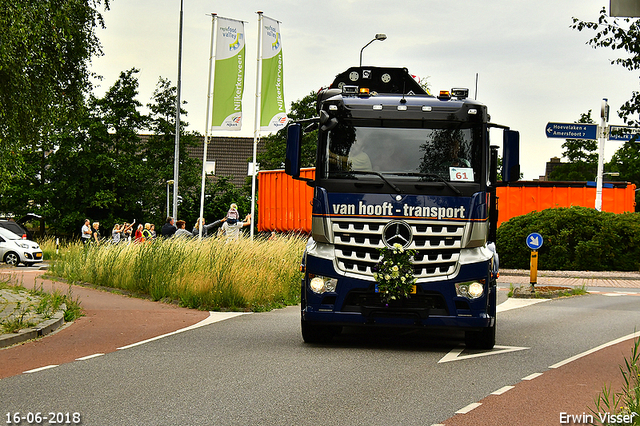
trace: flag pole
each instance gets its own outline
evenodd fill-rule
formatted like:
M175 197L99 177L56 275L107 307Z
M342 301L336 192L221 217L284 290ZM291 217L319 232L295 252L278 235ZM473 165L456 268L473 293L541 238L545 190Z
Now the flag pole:
M199 216L197 220L200 221L204 216L205 185L206 181L206 169L209 133L209 119L212 89L211 85L212 83L212 65L215 59L214 46L214 37L217 14L211 14L212 18L211 40L210 45L209 73L208 77L207 92L206 119L205 117L205 133L203 149L202 171L201 182L201 191ZM199 231L198 239L202 239L202 231L204 223L200 223L198 227Z
M250 237L252 241L254 237L255 210L256 171L257 167L256 161L257 159L257 146L259 137L260 121L260 107L259 109L261 95L260 90L261 64L261 57L262 49L261 45L262 41L262 11L258 11L258 38L257 59L256 82L255 116L254 132L253 151L252 183L251 204L251 222Z
M174 170L173 215L174 219L177 219L178 182L179 172L179 155L180 133L180 106L181 84L182 47L183 27L183 0L181 0L179 31L179 41L178 64L177 88L176 107L175 147L174 156Z

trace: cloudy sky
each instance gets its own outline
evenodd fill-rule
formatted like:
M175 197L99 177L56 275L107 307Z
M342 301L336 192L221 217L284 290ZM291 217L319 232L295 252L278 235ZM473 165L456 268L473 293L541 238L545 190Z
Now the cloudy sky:
M596 20L608 0L488 0L406 0L399 2L371 0L327 0L315 2L285 0L255 1L251 0L227 1L184 0L182 99L187 101L189 129L204 133L211 30L211 14L246 21L246 73L243 113L243 130L239 132L216 132L215 136L253 136L257 37L257 10L279 21L283 44L285 93L287 105L331 83L334 76L359 62L360 49L378 33L386 33L388 40L374 42L363 51L364 65L406 67L413 74L428 78L432 92L466 86L474 93L477 73L478 77L477 99L488 106L492 121L521 131L521 168L527 181L544 174L545 161L562 154L562 139L547 139L544 130L547 122L573 122L590 109L598 124L602 99L607 98L611 107L611 124L623 124L615 112L638 88L638 75L609 63L622 53L601 49L595 50L585 44L593 32L572 30L572 16L584 20ZM120 72L134 67L140 69L139 102L148 103L160 76L177 83L177 67L180 0L111 0L111 10L104 12L106 29L98 31L105 55L94 60L92 70L105 78L95 92L101 96L116 80ZM621 144L607 141L605 154L608 159ZM492 131L493 143L501 145L501 132Z

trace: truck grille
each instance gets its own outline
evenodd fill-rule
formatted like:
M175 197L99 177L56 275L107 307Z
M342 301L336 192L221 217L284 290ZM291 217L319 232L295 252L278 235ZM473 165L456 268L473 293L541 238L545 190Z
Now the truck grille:
M457 272L459 266L458 262L465 229L465 224L453 222L430 222L405 220L410 226L413 238L408 248L418 251L414 258L414 276L419 279L451 275ZM373 267L379 262L380 258L378 250L384 247L382 236L383 228L390 222L386 220L366 219L359 221L352 218L348 219L333 218L332 227L334 235L335 251L337 265L340 270L355 274L373 276Z

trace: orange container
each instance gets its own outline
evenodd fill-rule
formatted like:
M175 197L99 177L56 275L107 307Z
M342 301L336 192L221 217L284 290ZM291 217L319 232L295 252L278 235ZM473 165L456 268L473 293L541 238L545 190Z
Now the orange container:
M304 181L295 180L289 176L282 170L272 170L270 171L259 171L258 176L258 231L297 232L311 233L311 227L313 188L308 186ZM301 169L300 176L309 179L313 179L315 175L315 168Z
M550 208L578 206L595 208L596 187L586 186L585 182L535 182L521 181L507 184L506 186L499 186L496 191L498 199L498 226L513 217ZM603 188L602 197L602 211L616 213L633 212L635 208L635 185L623 182L614 184L614 188Z
M258 172L258 231L297 232L311 233L311 225L313 189L304 182L293 179L282 170ZM580 206L593 208L595 204L596 187L586 186L586 182L555 182L519 181L500 186L496 189L499 213L497 226L513 217L550 208ZM635 211L635 184L621 182L614 184L614 188L603 188L602 211L617 213L631 212ZM301 177L313 179L315 175L315 168L301 169Z

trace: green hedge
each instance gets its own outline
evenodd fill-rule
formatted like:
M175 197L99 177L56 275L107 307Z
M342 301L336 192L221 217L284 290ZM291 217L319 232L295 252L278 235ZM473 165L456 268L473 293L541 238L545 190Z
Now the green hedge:
M638 271L640 267L640 213L631 213L617 214L597 211L591 208L579 207L548 209L512 218L498 227L496 244L500 257L500 267L510 269L529 269L531 251L526 245L526 238L532 231L542 235L544 242L539 252L538 270Z

